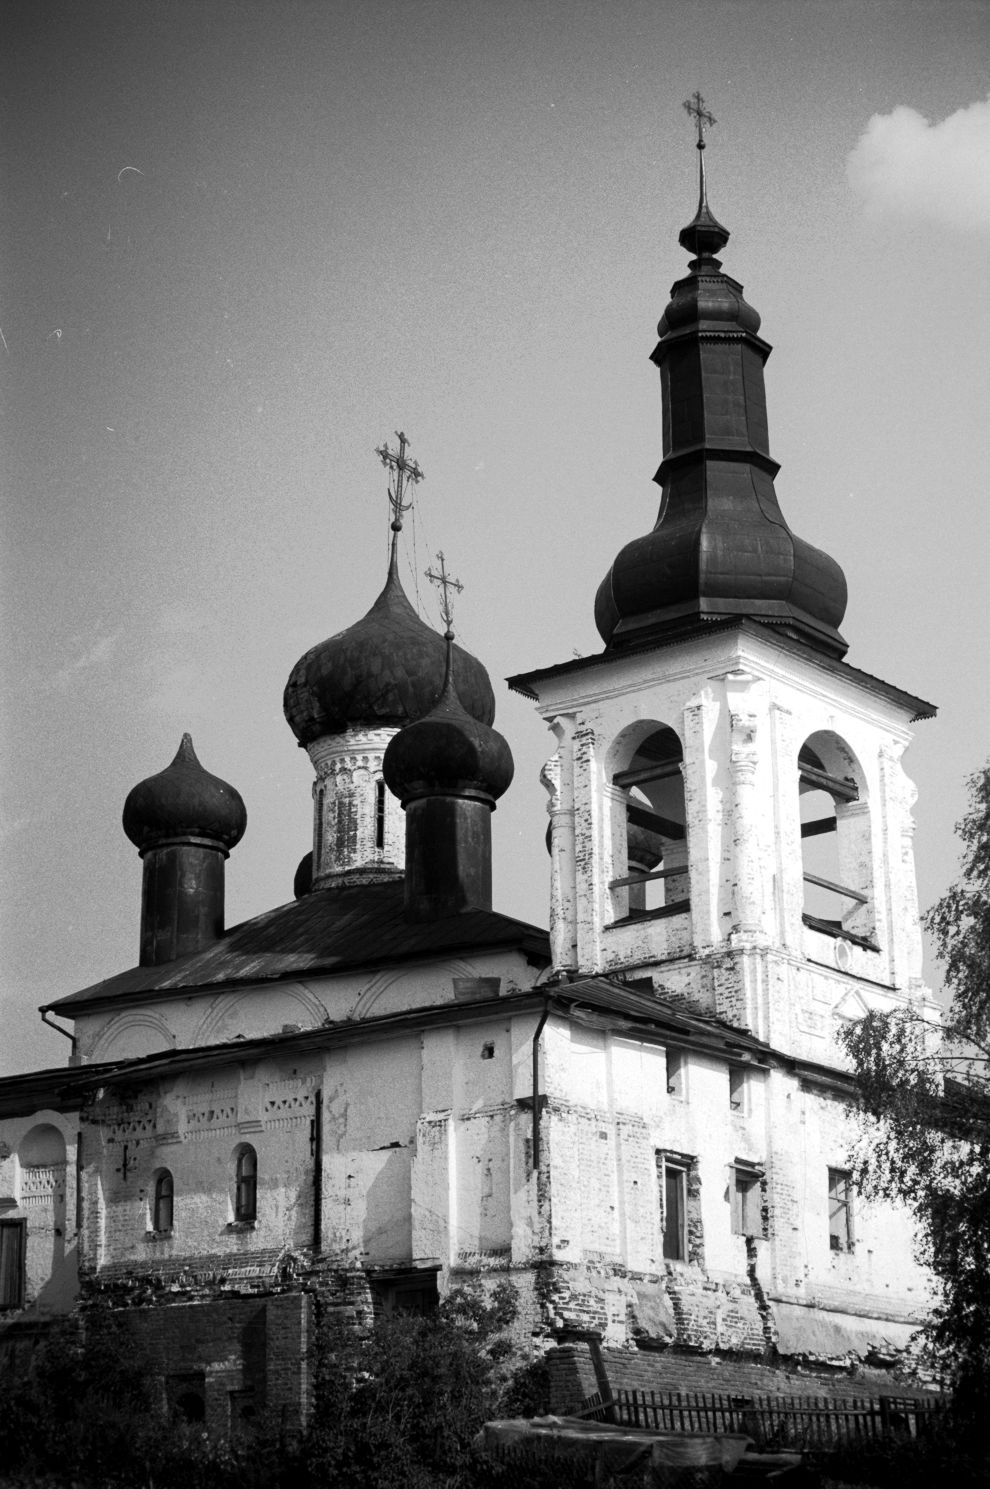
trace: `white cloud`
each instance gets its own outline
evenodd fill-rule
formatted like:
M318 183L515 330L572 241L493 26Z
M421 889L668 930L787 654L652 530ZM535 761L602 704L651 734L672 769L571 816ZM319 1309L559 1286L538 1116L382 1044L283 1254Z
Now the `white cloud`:
M934 125L912 107L898 106L886 115L873 115L847 160L847 176L853 191L862 198L868 212L874 217L893 216L925 219L956 229L990 232L990 94L986 100L970 104Z
M78 685L80 673L91 672L95 669L103 669L112 659L116 650L120 631L102 637L78 654L65 666L54 673L51 679L50 686L56 691L63 692ZM72 639L77 645L82 638L76 637Z

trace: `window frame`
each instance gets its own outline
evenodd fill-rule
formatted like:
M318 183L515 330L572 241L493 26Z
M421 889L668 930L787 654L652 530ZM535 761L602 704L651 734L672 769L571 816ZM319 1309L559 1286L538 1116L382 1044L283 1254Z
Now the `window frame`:
M663 1190L662 1213L662 1254L664 1261L688 1262L687 1212L689 1163L663 1154L662 1159L662 1178ZM676 1233L671 1229L671 1182L673 1182L676 1199L674 1207L679 1212L676 1218Z
M831 1254L852 1254L855 1249L854 1205L854 1190L852 1173L848 1170L829 1166L827 1195L829 1247Z
M234 1224L251 1224L257 1221L257 1194L258 1162L256 1150L249 1144L244 1144L238 1149L235 1164L234 1205Z
M159 1171L156 1176L152 1204L152 1231L157 1234L171 1234L173 1229L174 1215L174 1179L171 1171L166 1168ZM167 1214L167 1224L162 1223Z
M730 1199L730 1222L732 1234L747 1238L766 1239L767 1231L764 1215L765 1181L765 1169L751 1162L737 1159L731 1166ZM754 1203L757 1211L755 1225L751 1223L754 1218L752 1211Z

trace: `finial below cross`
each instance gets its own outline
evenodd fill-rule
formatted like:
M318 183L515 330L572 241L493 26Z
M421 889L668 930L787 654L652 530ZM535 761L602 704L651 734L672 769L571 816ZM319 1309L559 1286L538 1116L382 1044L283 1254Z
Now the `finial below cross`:
M416 461L407 459L406 451L410 443L404 433L396 431L396 437L399 443L399 452L392 451L386 444L375 449L384 466L394 475L387 491L393 514L392 529L397 532L402 529L402 515L413 503L403 500L406 479L414 485L424 479L424 474Z
M698 137L697 142L697 147L700 151L705 149L704 131L706 127L710 128L715 125L717 121L713 115L706 107L704 97L697 90L689 99L684 101L683 106L696 123Z
M429 567L424 576L441 591L440 602L441 614L445 624L447 637L452 638L453 634L452 626L453 614L451 591L458 593L463 592L463 585L457 578L447 575L445 557L442 550L437 553L436 558L439 568L439 573Z

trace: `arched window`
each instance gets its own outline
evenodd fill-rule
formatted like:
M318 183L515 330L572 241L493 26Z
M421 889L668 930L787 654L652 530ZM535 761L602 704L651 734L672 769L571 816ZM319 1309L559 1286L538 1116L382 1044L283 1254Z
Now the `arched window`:
M235 1172L234 1222L252 1222L256 1220L257 1208L257 1158L254 1148L246 1144L237 1150Z
M809 737L801 748L798 758L804 895L803 920L812 929L876 950L872 881L872 845L869 810L862 784L862 773L850 749L837 737L824 730Z
M153 1204L152 1227L155 1232L170 1232L173 1226L174 1190L173 1176L166 1168L158 1173L155 1182Z
M657 918L682 914L690 907L681 741L673 729L660 725L639 742L624 768L613 773L612 784L621 794L618 802L625 821L617 823L613 843L615 874L609 885L613 900L614 919Z
M375 849L384 851L385 841L386 806L386 788L384 780L380 779L376 782L375 793Z

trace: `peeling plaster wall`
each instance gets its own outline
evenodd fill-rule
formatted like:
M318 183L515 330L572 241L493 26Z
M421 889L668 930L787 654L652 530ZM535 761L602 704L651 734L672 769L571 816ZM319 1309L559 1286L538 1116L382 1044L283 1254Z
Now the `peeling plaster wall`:
M833 1252L829 1244L828 1169L846 1167L855 1134L852 1116L842 1100L801 1085L796 1077L779 1070L747 1069L737 1110L731 1101L728 1064L693 1052L684 1055L676 1094L669 1092L666 1050L552 1018L545 1032L545 1136L550 1194L547 1297L550 1325L558 1331L595 1329L613 1346L637 1341L761 1355L774 1349L848 1365L849 1338L865 1339L864 1352L889 1336L905 1343L930 1302L926 1274L913 1259L910 1221L904 1212L854 1199L855 1246L851 1252ZM658 1152L690 1162L687 1258L664 1260ZM761 1203L762 1236L732 1233L733 1165L745 1159L764 1174ZM780 1340L777 1307L788 1309L786 1339ZM830 1326L826 1313L850 1324L845 1333ZM806 1345L797 1349L803 1319L807 1324Z
M830 1034L828 1008L810 992L816 974L832 990L851 981L867 989L866 997L912 1002L937 1018L938 1009L921 980L921 948L912 846L915 790L900 762L910 738L908 709L871 690L850 671L826 671L813 660L778 648L770 637L727 631L538 682L541 712L553 729L559 748L544 770L552 827L552 946L561 970L650 972L658 987L754 1032L786 1051L821 1059L806 1043ZM609 881L627 872L616 814L625 812L625 794L611 783L653 725L672 727L682 742L691 910L668 918L618 923ZM860 802L839 807L838 817L858 820L839 841L842 874L872 887L870 914L879 949L875 951L805 926L797 760L800 747L810 738L845 741L834 747L860 785Z

